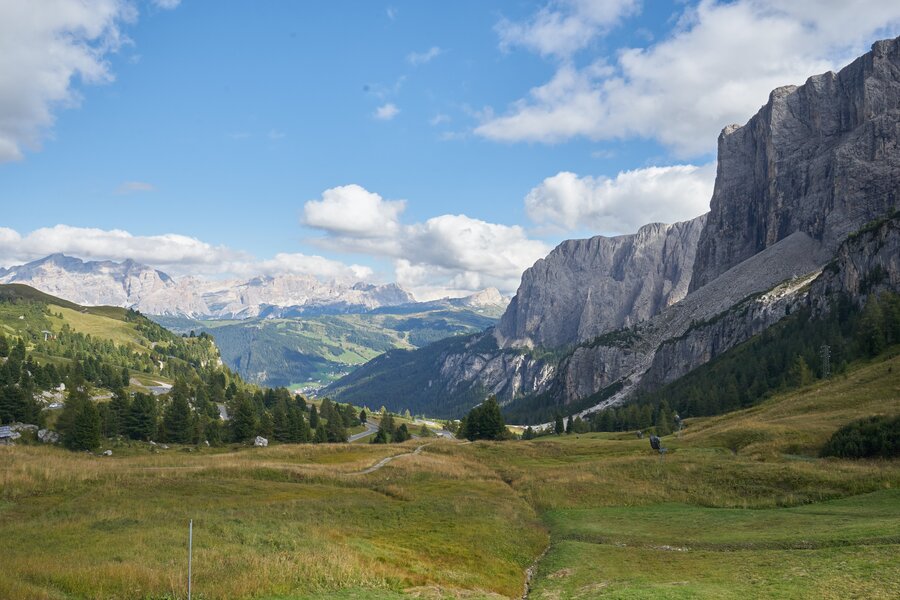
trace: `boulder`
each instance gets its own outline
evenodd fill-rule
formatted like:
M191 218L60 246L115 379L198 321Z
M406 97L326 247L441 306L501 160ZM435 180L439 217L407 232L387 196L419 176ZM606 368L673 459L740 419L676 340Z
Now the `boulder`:
M257 436L254 440L254 446L259 447L267 447L268 443L267 439L260 436Z
M54 431L47 429L40 429L37 433L37 439L43 443L55 444L59 442L60 437L59 434Z

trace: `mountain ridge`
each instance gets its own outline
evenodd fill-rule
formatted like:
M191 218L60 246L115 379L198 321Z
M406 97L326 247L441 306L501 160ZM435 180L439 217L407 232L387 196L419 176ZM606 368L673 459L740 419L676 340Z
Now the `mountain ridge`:
M417 303L414 296L395 283L373 284L364 282L322 281L310 275L285 274L281 275L261 275L245 280L207 280L195 277L173 278L161 270L127 259L121 262L107 261L86 261L59 253L55 253L28 263L0 270L0 283L22 283L82 305L109 305L135 309L145 314L179 317L221 319L241 319L309 314L344 314ZM451 303L471 303L486 307L506 304L497 290L486 290L462 299L452 299Z

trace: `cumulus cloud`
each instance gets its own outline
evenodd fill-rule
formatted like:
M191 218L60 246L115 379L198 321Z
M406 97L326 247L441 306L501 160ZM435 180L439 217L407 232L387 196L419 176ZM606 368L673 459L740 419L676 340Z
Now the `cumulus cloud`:
M371 280L375 273L371 268L355 264L348 265L342 262L315 255L308 255L300 253L278 253L271 259L256 262L246 263L241 270L250 275L300 274L309 275L328 280L335 279L339 280L366 281Z
M407 62L414 66L418 66L424 64L426 64L443 53L442 49L436 46L433 46L425 51L420 53L418 52L413 52L407 55Z
M392 120L401 111L394 103L387 103L377 108L373 115L377 120Z
M9 0L0 3L0 162L23 159L25 149L36 150L53 124L55 111L59 108L77 106L81 97L74 88L75 81L85 84L99 84L111 81L113 77L106 58L129 41L122 30L123 25L135 21L137 13L133 5L125 0Z
M151 183L136 181L127 181L129 182L124 182L117 187L115 191L118 194L128 194L142 192L151 192L156 190L155 186Z
M624 17L636 13L640 6L639 0L555 0L524 22L515 22L504 18L495 27L502 49L507 50L517 45L546 56L568 57L587 46L595 39L605 33Z
M737 0L730 2L706 0L686 9L670 36L644 48L623 48L612 61L601 57L583 67L563 59L549 83L531 89L527 96L512 104L506 114L487 117L475 130L478 135L498 141L558 142L576 137L603 140L638 137L658 140L680 156L693 156L713 151L720 128L732 122L744 123L766 100L770 89L788 84L800 84L810 75L838 68L865 49L875 39L900 33L900 4L892 0L814 1ZM562 33L548 26L545 41L520 44L542 54L564 56L585 43L565 40ZM500 27L501 44L510 45L508 34ZM541 17L547 8L535 18L540 22L557 23L549 17Z
M357 184L351 184L328 189L323 192L321 200L312 200L305 203L303 220L306 225L323 230L332 235L351 235L366 238L379 238L393 236L399 227L399 216L405 208L405 200L384 200L379 194L370 192Z
M261 275L296 274L310 275L325 280L371 281L375 274L370 267L345 263L320 256L297 253L279 253L270 259L258 260L246 253L220 245L216 246L191 237L178 234L139 236L123 230L108 230L57 225L53 227L38 229L24 235L12 229L0 227L0 265L9 266L32 261L57 252L87 260L109 260L120 261L129 259L161 269L172 275L203 275L215 277L230 275L249 277Z
M64 253L87 259L106 259L119 260L130 259L160 267L199 265L217 266L230 261L246 259L246 255L223 246L215 246L191 237L178 234L166 234L146 236L136 236L124 230L74 227L66 225L36 229L24 236L11 229L0 227L0 261L8 265L33 260L54 253Z
M570 172L561 172L545 179L526 195L525 204L528 217L537 224L572 231L593 231L608 234L632 233L648 222L661 222L672 223L696 217L708 211L715 177L715 163L703 166L685 165L646 168L621 172L615 177L582 177Z
M522 227L490 223L463 215L441 215L419 223L403 224L399 219L406 204L402 201L388 201L356 184L326 190L321 200L308 201L304 207L304 223L325 233L316 243L336 251L362 253L394 260L396 281L413 291L417 297L427 298L449 294L460 295L493 286L507 293L515 291L522 272L551 249L541 241L530 239Z

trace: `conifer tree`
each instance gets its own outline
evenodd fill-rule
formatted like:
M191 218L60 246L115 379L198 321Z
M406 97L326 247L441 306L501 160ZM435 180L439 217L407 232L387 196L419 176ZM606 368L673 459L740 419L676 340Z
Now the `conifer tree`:
M256 411L254 404L250 397L244 393L238 393L235 399L235 410L230 423L232 439L237 442L244 442L250 439L256 435L258 425Z
M129 407L126 418L125 425L125 432L128 437L132 439L148 441L153 438L156 433L157 427L156 423L157 417L157 402L151 395L137 392Z
M394 434L392 441L396 443L401 443L412 438L405 423L402 423L397 429Z
M178 389L177 385L173 389L172 396L164 411L163 419L164 439L168 442L182 444L190 443L193 437L192 424L192 414L185 389Z

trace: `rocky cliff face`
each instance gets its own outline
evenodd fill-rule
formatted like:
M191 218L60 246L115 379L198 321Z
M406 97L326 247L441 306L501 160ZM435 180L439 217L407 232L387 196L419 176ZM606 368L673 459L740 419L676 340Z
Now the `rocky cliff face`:
M802 231L823 242L832 252L849 233L893 210L900 199L900 38L874 43L872 50L836 74L831 72L811 77L804 85L779 88L772 92L768 102L745 126L728 126L719 137L717 178L706 228L700 237L690 290L699 289L723 272L796 231Z
M825 268L821 277L816 280L811 287L808 301L816 314L830 309L830 300L840 294L846 295L860 303L866 301L868 297L886 291L898 292L900 288L900 210L889 217L875 222L851 236L841 247L833 260Z
M589 239L565 241L524 273L519 289L494 331L500 347L526 347L559 348L590 340L606 332L643 321L682 299L687 293L693 267L696 245L705 222L705 216L672 225L657 223L644 226L636 234L613 237L597 236Z

